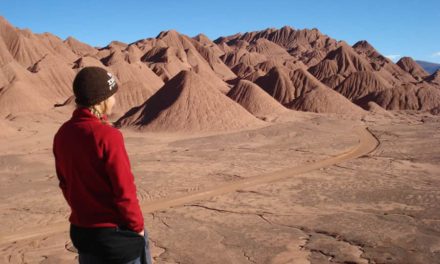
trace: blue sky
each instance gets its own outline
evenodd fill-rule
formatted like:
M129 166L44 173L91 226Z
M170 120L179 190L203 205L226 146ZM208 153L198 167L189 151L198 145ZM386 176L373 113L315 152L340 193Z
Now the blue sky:
M28 28L37 33L50 32L64 39L69 35L94 46L104 46L114 39L129 43L144 38L157 36L160 31L174 29L191 37L202 32L212 39L222 36L242 32L264 29L270 27L279 28L286 25L299 29L316 27L323 33L338 40L344 40L351 44L359 40L367 40L382 54L397 59L401 56L410 56L416 59L440 63L440 0L389 0L349 1L344 0L286 1L277 0L267 1L226 0L222 1L173 0L163 1L108 0L104 1L92 0L61 1L57 0L24 0L20 1L2 0L0 4L0 14L16 27Z

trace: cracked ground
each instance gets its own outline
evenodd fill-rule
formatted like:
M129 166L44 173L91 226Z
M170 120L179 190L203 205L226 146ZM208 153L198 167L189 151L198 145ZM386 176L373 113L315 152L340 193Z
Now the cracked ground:
M368 155L289 178L248 188L171 208L144 214L154 262L163 264L234 263L260 263L264 264L291 263L341 263L345 264L394 263L399 264L440 263L440 134L440 118L424 114L394 113L392 117L370 116L361 122L341 119L329 116L312 115L292 121L279 122L262 129L215 135L196 135L186 136L145 134L141 135L132 131L123 131L141 203L182 195L286 168L295 167L329 157L345 151L358 142L351 129L358 125L367 126L380 142L378 148ZM0 160L1 175L0 210L3 224L0 228L1 233L19 232L26 227L49 226L53 223L65 220L69 212L57 187L50 154L50 134L37 135L39 141L21 141L2 153ZM0 246L1 263L78 263L66 232L32 239L26 239ZM51 129L55 130L58 124L53 123Z

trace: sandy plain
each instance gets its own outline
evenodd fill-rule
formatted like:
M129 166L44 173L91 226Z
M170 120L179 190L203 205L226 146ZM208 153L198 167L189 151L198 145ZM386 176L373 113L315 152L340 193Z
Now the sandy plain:
M122 129L143 210L154 262L188 264L211 263L440 263L440 164L440 118L426 113L406 112L390 112L386 115L370 113L358 121L335 115L290 112L273 119L265 127L225 133L185 134L141 133L127 129ZM67 220L69 210L58 187L52 152L52 138L57 129L71 114L68 109L55 109L51 113L11 116L8 121L17 133L0 139L0 214L2 221L0 228L0 263L77 263L75 251L68 238Z

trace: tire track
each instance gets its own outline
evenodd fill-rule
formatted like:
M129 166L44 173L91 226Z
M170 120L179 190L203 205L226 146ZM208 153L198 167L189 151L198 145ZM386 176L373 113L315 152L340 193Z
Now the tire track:
M217 187L198 191L180 196L162 199L141 204L143 214L157 211L161 211L195 201L204 199L219 195L236 191L264 183L268 183L290 177L336 164L345 161L357 158L372 152L380 143L367 128L359 127L355 127L354 132L359 135L359 141L357 145L338 155L314 162L261 175L236 181ZM11 243L17 241L39 237L69 231L69 225L67 220L63 222L54 223L46 227L35 227L10 234L0 234L0 245Z

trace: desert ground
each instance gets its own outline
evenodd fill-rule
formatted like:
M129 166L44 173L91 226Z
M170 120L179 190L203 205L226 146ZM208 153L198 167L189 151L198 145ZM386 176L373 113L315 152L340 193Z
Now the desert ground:
M113 40L105 47L95 47L71 37L63 39L51 33L34 33L29 29L19 29L0 15L0 208L0 263L77 263L77 253L69 239L69 209L58 185L52 146L54 136L60 126L71 117L77 98L72 86L79 72L86 67L101 67L118 85L117 99L110 119L123 134L145 221L154 262L160 264L210 264L223 263L299 264L306 263L376 264L380 263L411 264L440 264L440 135L440 69L428 71L410 57L402 57L395 63L366 40L360 40L353 44L327 36L316 28L297 29L290 26L233 34L212 40L202 33L191 37L172 29L129 43Z
M395 111L384 113L369 113L360 121L336 115L289 111L258 128L221 133L142 133L126 128L122 129L143 211L154 263L175 263L186 264L209 263L397 263L440 263L440 207L439 203L440 117L421 112ZM0 263L77 263L77 255L69 240L67 219L69 210L58 186L52 151L52 139L59 126L71 116L68 109L56 109L44 114L16 115L7 121L16 133L0 139L0 211L2 222L0 229Z

